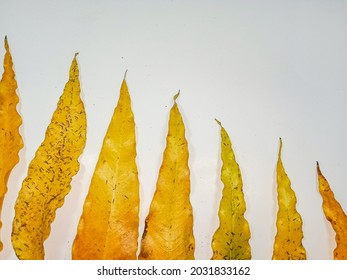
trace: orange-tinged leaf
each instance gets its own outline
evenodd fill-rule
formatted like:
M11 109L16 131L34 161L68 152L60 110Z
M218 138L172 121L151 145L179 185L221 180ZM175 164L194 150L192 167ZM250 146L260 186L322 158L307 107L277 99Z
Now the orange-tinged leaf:
M219 227L214 234L212 241L213 260L232 260L236 259L243 260L251 259L251 249L249 244L250 234L249 224L248 223L244 216L246 209L246 204L244 199L242 178L240 169L235 157L230 139L226 131L219 121L217 121L221 128L221 154L223 163L221 173L221 179L224 185L223 192L218 214L220 223Z
M277 183L278 205L277 222L276 220L277 232L275 239L272 259L277 260L301 260L306 259L306 251L302 244L303 235L302 228L302 219L296 208L296 198L295 193L292 189L290 180L285 171L281 158L282 141L280 138L280 146L278 155L277 170Z
M142 238L140 254L138 259L177 260L194 259L195 241L193 234L193 213L190 201L190 172L188 164L188 144L185 135L185 129L183 121L176 102L178 94L174 96L174 104L170 111L170 115L168 133L166 140L166 145L155 191L145 223L145 229Z
M15 213L11 238L13 247L18 258L21 259L44 259L44 248L43 244L50 234L50 227L55 218L56 209L63 205L65 196L69 193L71 186L70 184L73 176L78 172L80 166L78 160L85 146L86 138L86 117L84 105L80 97L79 71L75 55L71 66L69 80L66 84L50 123L46 131L45 138L37 150L34 158L30 163L27 176L24 180L15 205Z
M103 142L103 144L86 199L84 205L72 251L72 259L136 259L138 244L139 208L139 187L138 172L136 162L136 148L135 125L134 117L131 108L131 101L126 82L123 80L118 103L116 107Z
M347 217L340 204L335 198L333 191L332 191L328 182L321 172L318 162L317 163L317 170L319 187L319 191L322 197L323 201L323 210L327 220L330 222L336 234L335 238L337 247L334 250L334 260L347 260Z
M19 96L16 94L17 84L15 77L15 73L13 69L13 63L7 39L5 36L5 43L4 43L6 52L4 58L4 70L0 84L0 230L2 226L1 215L3 203L7 189L7 183L11 172L14 167L19 161L19 152L23 146L22 138L19 132L19 128L22 123L21 117L17 112L16 107L19 102ZM3 249L3 245L0 239L0 251Z

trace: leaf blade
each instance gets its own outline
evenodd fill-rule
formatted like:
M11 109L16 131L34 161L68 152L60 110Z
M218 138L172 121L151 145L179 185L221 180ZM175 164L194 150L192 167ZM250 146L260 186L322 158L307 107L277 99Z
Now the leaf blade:
M347 217L343 209L340 204L336 199L332 190L327 180L322 173L319 166L317 161L317 171L319 187L319 191L323 200L322 206L326 219L330 222L332 227L336 234L335 238L336 242L336 247L334 250L334 260L347 260Z
M76 59L76 54L71 65L69 75L69 79L60 98L56 109L53 114L51 121L47 128L44 140L36 151L35 156L29 164L28 173L22 184L22 187L18 195L15 206L15 216L13 220L11 239L14 250L19 259L44 259L44 248L43 244L50 234L50 225L54 221L56 209L61 207L64 203L64 199L71 189L70 183L74 175L78 172L80 165L78 159L84 149L86 140L86 116L83 102L80 97L79 71Z
M295 193L291 187L291 182L285 171L281 157L282 145L282 141L280 138L280 145L276 170L277 170L277 183L278 205L277 221L276 222L277 231L274 244L272 260L302 260L306 259L306 251L302 244L303 235L302 228L302 219L296 208L296 197Z
M188 164L188 144L185 135L185 130L184 123L176 102L179 93L174 96L174 103L170 112L168 133L166 140L166 147L164 152L162 164L160 169L155 192L153 197L145 224L145 229L142 238L139 259L145 259L149 260L156 259L166 260L181 259L194 259L195 243L193 232L193 213L191 204L189 199L190 191L190 172Z
M248 223L244 216L246 209L246 205L243 192L243 185L240 168L236 161L235 156L229 136L227 132L218 120L216 120L221 128L221 153L223 163L221 173L221 179L224 185L222 197L220 203L218 214L220 224L213 236L212 242L213 260L244 260L251 259L251 249L249 243L251 235Z
M7 189L7 184L10 174L14 167L19 161L19 152L24 146L22 138L19 132L19 128L22 123L22 119L16 109L16 107L19 102L19 98L16 92L17 88L17 84L13 67L13 63L7 39L5 36L4 44L6 52L5 53L3 67L4 65L4 71L0 83L0 160L0 230L2 226L1 217L3 203ZM3 245L0 239L0 252L4 246Z
M88 194L85 201L83 210L78 227L77 234L74 241L72 252L72 259L136 259L139 217L139 187L138 172L136 162L136 147L135 124L133 113L131 109L131 101L127 85L124 78L121 88L119 99L105 136L104 140L91 182Z

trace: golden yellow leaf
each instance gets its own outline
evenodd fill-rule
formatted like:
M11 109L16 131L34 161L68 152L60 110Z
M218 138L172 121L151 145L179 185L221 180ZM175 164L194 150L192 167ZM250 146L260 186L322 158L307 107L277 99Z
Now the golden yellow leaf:
M136 259L138 244L139 208L139 187L138 172L136 162L136 148L135 125L133 113L131 109L131 101L126 82L123 80L118 103L116 107L103 142L103 144L86 199L84 205L72 251L72 259Z
M176 102L178 95L177 93L174 98L174 104L170 112L169 126L165 149L157 183L156 188L145 224L145 229L142 238L140 254L138 259L159 260L176 260L194 259L195 241L193 234L193 216L192 207L190 201L190 172L188 164L188 144L185 135L185 129L183 121Z
M290 180L285 172L281 158L282 141L280 138L280 146L278 155L277 170L277 183L278 205L277 222L276 220L277 232L275 239L272 259L277 260L301 260L306 259L306 251L302 244L303 235L302 228L302 219L296 208L296 198L295 193L292 189Z
M317 170L319 187L319 191L322 197L323 201L323 210L327 220L330 222L336 234L335 238L337 247L334 250L334 260L347 260L347 217L340 204L335 198L334 194L330 187L328 182L321 172L318 162L317 163Z
M68 194L71 188L70 183L73 177L78 171L80 166L78 160L85 146L86 138L86 117L84 105L80 97L79 71L75 55L71 66L69 80L66 84L50 123L46 131L45 138L37 150L34 158L30 163L27 176L24 180L15 205L15 213L11 238L13 247L18 258L21 259L44 259L44 248L43 244L50 234L50 225L55 220L55 210L63 205L65 196Z
M22 137L19 132L19 128L22 123L21 117L17 112L16 107L19 102L18 94L16 94L17 84L15 77L15 73L13 69L13 64L7 39L5 36L5 43L4 43L6 52L4 58L4 70L0 84L0 230L2 226L1 217L2 208L5 195L7 191L7 184L9 176L13 168L19 161L19 152L23 145ZM3 245L0 239L0 252L4 246Z
M226 131L219 121L216 120L221 128L221 154L223 163L221 173L221 179L224 185L223 191L218 214L220 223L219 227L214 234L212 241L213 260L244 260L251 259L251 249L249 244L250 234L249 224L244 217L244 215L246 208L243 191L243 186L240 168L235 158L230 139Z

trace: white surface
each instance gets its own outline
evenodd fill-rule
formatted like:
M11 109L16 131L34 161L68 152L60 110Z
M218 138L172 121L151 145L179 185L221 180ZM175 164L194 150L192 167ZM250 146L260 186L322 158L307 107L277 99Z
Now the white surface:
M49 239L45 243L46 259L70 259L72 245L84 200L104 136L119 95L119 90L124 73L128 69L127 77L137 129L137 158L141 188L141 203L140 238L155 186L165 144L169 110L172 105L174 95L180 88L181 94L178 103L185 122L190 151L191 185L191 200L194 210L194 230L196 241L196 259L207 259L211 257L211 238L218 225L217 214L222 186L219 178L220 166L220 130L214 119L218 118L229 133L242 172L247 209L246 216L250 224L252 234L251 243L253 259L271 259L277 208L275 176L279 137L283 139L283 162L297 196L297 208L303 219L304 242L308 259L331 259L335 244L333 231L323 215L320 196L318 192L315 165L317 160L342 206L347 210L346 168L347 144L347 1L84 1L0 1L0 39L7 34L14 62L20 100L19 111L23 119L22 133L26 147L20 152L21 160L12 172L3 209L3 228L1 233L4 246L0 259L16 259L10 241L11 225L14 213L13 206L30 161L42 139L68 77L68 72L74 53L79 51L80 76L88 123L87 145L81 158L81 170L72 182L72 190L66 198L64 206L58 210ZM5 50L0 48L1 61Z

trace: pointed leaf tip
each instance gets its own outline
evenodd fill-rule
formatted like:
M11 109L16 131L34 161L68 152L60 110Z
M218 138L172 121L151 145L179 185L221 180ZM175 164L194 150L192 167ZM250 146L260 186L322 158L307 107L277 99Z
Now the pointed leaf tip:
M174 95L174 100L176 103L176 101L180 94L180 89L177 94Z
M215 121L219 124L217 125L222 126L221 122L217 119L215 117Z
M6 50L10 49L9 48L7 36L7 34L4 39L4 45Z
M283 142L282 144L282 139L280 136L279 140L280 140L279 152L278 153L280 158L282 149Z
M128 70L127 68L124 74L123 80L127 79L126 78L126 74L127 75Z
M320 175L322 175L320 168L319 163L320 162L316 161L316 165L317 173Z

